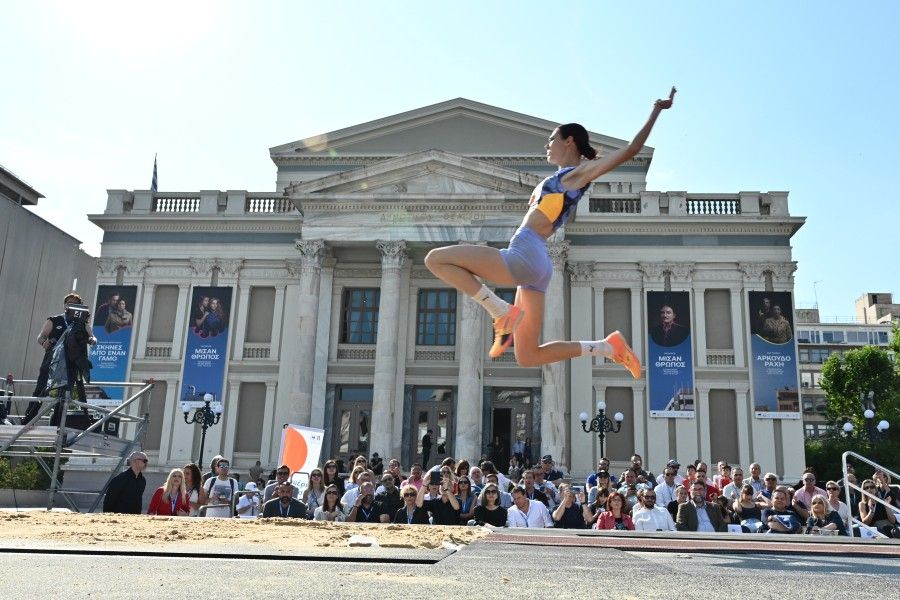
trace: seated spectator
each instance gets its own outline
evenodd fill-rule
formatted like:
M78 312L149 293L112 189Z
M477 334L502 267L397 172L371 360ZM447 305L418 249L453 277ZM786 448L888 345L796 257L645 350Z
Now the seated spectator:
M639 505L636 505L632 511L632 519L636 530L641 531L675 531L676 529L674 521L666 508L656 505L657 499L655 490L642 489L638 493Z
M529 469L524 472L522 480L519 484L524 487L526 495L529 500L536 500L542 503L549 509L549 500L545 494L535 487L534 471Z
M369 467L373 474L378 477L382 475L384 469L383 460L377 452L374 453L369 461Z
M475 466L470 469L470 478L472 486L472 493L476 495L480 494L485 484L483 473L480 467Z
M587 477L586 482L586 490L589 491L598 484L598 477L600 473L606 473L609 480L608 485L618 487L618 481L614 476L610 478L610 461L605 457L601 457L598 462L596 471Z
M811 501L814 496L818 495L824 497L828 494L825 490L816 486L816 475L808 470L802 475L801 481L803 485L793 493L792 506L802 523L809 518L810 514L809 510L811 505Z
M503 474L499 472L493 462L489 461L483 461L480 465L480 467L485 476L492 474L496 474L498 478L498 485L501 491L508 492L511 486L510 480ZM523 477L525 472L523 471Z
M690 485L696 479L697 468L695 464L689 463L686 467L686 471L685 475L684 480L682 484L688 492L688 495L690 495Z
M403 506L403 501L399 489L394 484L396 477L389 471L382 475L382 484L376 491L375 498L375 502L382 506L382 512L392 518L395 513Z
M478 503L474 510L473 520L475 525L483 525L487 524L496 527L506 527L508 515L507 509L500 505L500 491L496 483L487 483L480 495Z
M732 502L723 496L718 496L714 501L719 507L726 525L732 524L736 524L735 517L732 505Z
M432 484L430 480L427 486L423 485L420 489L416 498L416 506L425 509L430 515L432 525L459 525L459 504L453 492L452 471L447 467L443 467L441 482Z
M847 531L839 514L831 509L826 498L820 495L815 495L811 501L810 516L807 521L805 533L810 534L817 534L824 531L836 531L838 535L847 536Z
M394 487L399 490L405 477L403 476L400 461L394 457L388 463L388 468L386 474L391 474L395 480ZM376 490L376 495L382 491L380 488Z
M391 516L384 512L381 506L375 502L375 490L374 486L371 482L366 481L359 486L356 498L347 515L347 522L368 523L388 523Z
M616 485L612 483L612 475L606 471L599 471L595 480L595 485L590 488L588 495L588 502L592 504L599 490L605 490L607 498L611 492L618 490Z
M592 516L591 523L596 522L598 515L605 510L610 493L607 489L598 486L591 490L591 495L593 498L587 504Z
M368 471L362 471L357 474L356 485L349 487L341 499L341 502L347 511L355 504L360 492L360 486L365 483L371 483L372 481L371 476Z
M705 498L706 502L715 502L720 495L720 490L716 487L710 484L707 478L705 469L702 469L698 466L695 478L691 485L691 493L693 496L693 483L699 482L703 483L706 489Z
M501 489L498 482L498 478L497 474L490 474L485 477L486 484L492 483L498 487L501 507L508 510L513 504L513 500L511 494Z
M334 484L330 484L326 489L321 505L315 509L313 518L317 521L325 521L342 522L346 520L343 507L339 500L340 496L338 487Z
M549 528L555 525L545 504L537 500L529 500L526 488L522 485L517 485L512 492L513 504L507 511L507 527L514 528L528 527L533 528Z
M776 474L772 473L766 473L763 480L763 490L757 494L757 499L765 500L770 508L772 503L772 497L778 485L778 478Z
M151 499L147 514L163 516L189 516L190 509L184 479L184 475L181 469L172 469L169 474L163 486L157 489Z
M881 533L889 538L894 537L897 523L897 517L894 510L889 510L882 504L876 501L877 493L877 487L874 479L865 479L862 484L863 492L869 496L863 495L858 505L859 510L860 520L865 525L876 528Z
M756 462L750 464L750 477L747 481L754 489L754 495L759 494L764 488L764 482L761 476L761 466Z
M251 481L246 484L244 491L245 493L241 494L235 507L236 516L240 518L255 518L259 516L261 504L257 484Z
M257 460L254 465L248 469L249 480L257 484L257 486L266 484L264 482L260 483L265 468L261 466L261 461Z
M800 532L801 527L801 523L797 515L790 507L788 499L788 493L781 489L776 489L772 495L771 507L762 511L762 526L761 531L767 533L786 533L791 534Z
M470 472L470 464L466 459L461 459L456 465L455 470L455 477L457 480L462 477L468 477Z
M554 489L564 478L564 474L559 470L555 468L555 462L550 454L542 456L540 467L543 472L543 476L544 480L554 485Z
M830 508L838 513L842 520L846 531L851 531L851 514L848 505L841 501L841 489L835 481L827 481L826 486L827 498Z
M876 487L876 492L878 496L889 504L900 509L900 495L896 486L891 484L891 480L889 475L884 471L879 469L874 472L873 477Z
M643 489L652 489L653 487L648 483L638 481L638 475L636 471L631 469L625 471L622 475L620 486L618 490L620 494L627 496L627 492L631 489L636 500L637 491Z
M634 472L636 479L636 483L645 484L643 487L653 488L656 484L655 478L652 473L643 468L642 458L638 453L631 456L631 463L629 467L626 471L623 471L620 481L625 479L625 475L628 470L630 470Z
M609 495L606 506L606 511L602 512L598 515L593 528L597 530L634 530L635 526L625 507L625 499L623 495L617 492L614 492Z
M366 469L360 465L356 465L351 470L349 479L345 483L345 487L346 491L345 494L350 491L359 486L359 479L362 474L366 473Z
M337 488L341 497L346 492L345 483L343 478L339 476L339 472L337 462L333 460L329 460L324 463L323 470L323 485L326 487L330 485L335 485Z
M576 529L586 529L593 521L593 516L589 507L585 500L584 492L580 492L580 497L576 497L576 494L570 484L563 483L560 487L560 503L554 510L551 515L555 528Z
M749 533L758 533L762 527L762 509L769 507L767 502L763 499L754 499L754 488L749 484L745 484L741 489L741 493L740 497L732 502L732 509L736 519L741 526L743 530Z
M676 519L679 505L689 501L689 491L682 485L676 486L675 495L675 500L668 503L666 507L671 516Z
M209 498L209 504L205 516L208 517L231 517L232 513L231 504L234 493L239 490L237 482L234 478L229 477L230 465L229 461L225 458L221 458L216 465L217 476L209 479L204 483L204 488Z
M689 501L679 505L676 517L676 527L678 531L711 532L722 532L727 531L727 526L723 518L721 510L717 503L706 501L708 484L698 478L691 484L691 497ZM698 468L698 477L701 473Z
M713 476L712 481L713 485L722 490L733 481L732 476L732 467L723 461L718 464L719 472Z
M276 488L283 483L287 482L291 474L290 469L287 465L282 465L275 470L276 478L274 482L270 483L265 487L263 495L263 505L274 497ZM299 489L291 483L292 489L293 498L300 498L300 493Z
M276 496L264 504L263 511L263 518L272 518L276 517L289 518L308 519L308 510L306 505L301 501L293 497L293 486L288 482L284 482L277 485L276 490Z
M404 502L404 506L397 510L393 519L393 523L400 524L412 524L429 525L429 520L428 513L425 508L417 505L417 499L421 490L426 487L416 488L414 485L408 484L401 488L401 496Z
M518 455L514 454L510 458L509 464L508 475L509 479L513 481L519 481L521 478L523 470L523 467L520 460Z
M303 492L301 499L308 507L310 513L309 517L313 519L315 509L319 507L324 499L325 488L323 478L323 471L315 467L310 473L308 486Z
M729 483L719 488L722 489L722 496L726 497L731 503L740 498L744 480L744 474L741 467L734 467L731 470L733 480Z
M681 465L676 459L670 459L666 465L666 470L670 469L674 471L674 476L673 476L675 485L682 485L685 480L678 472ZM665 480L665 469L664 472L657 476L656 481L657 484L662 484Z
M409 478L403 481L399 487L403 488L411 484L418 491L422 487L424 483L422 466L418 463L414 463L411 467L410 475Z
M368 460L364 455L360 455L355 457L353 461L353 465L351 471L359 467L364 471L368 470Z
M559 493L557 488L553 482L545 480L545 471L539 467L535 467L532 471L534 478L534 487L545 495L548 500L548 509L552 511L559 502Z
M460 506L459 513L459 521L461 525L466 525L474 516L474 512L477 505L477 499L472 490L471 481L468 476L462 476L457 479L457 493L456 498Z
M660 477L662 478L662 482L655 486L654 490L656 497L656 504L664 508L668 507L669 503L676 499L675 493L678 486L676 479L677 467L667 465L663 473Z

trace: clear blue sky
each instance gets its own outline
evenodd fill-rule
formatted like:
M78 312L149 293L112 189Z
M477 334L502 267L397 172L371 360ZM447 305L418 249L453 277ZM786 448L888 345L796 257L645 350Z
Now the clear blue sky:
M809 220L793 241L797 270L796 299L801 306L814 303L814 281L823 315L852 315L854 298L869 291L900 293L900 268L897 264L896 144L900 136L898 63L900 3L763 2L727 9L719 2L646 2L625 8L621 2L226 2L24 2L0 0L0 56L4 56L0 100L0 162L47 196L35 211L83 241L85 250L97 255L102 234L84 215L104 211L107 188L149 189L154 152L158 152L161 191L220 189L274 190L275 169L267 154L271 146L460 96L551 120L583 122L590 130L629 139L645 118L651 103L674 83L680 88L675 109L664 115L648 143L657 149L649 176L649 189L700 192L789 190L791 212Z

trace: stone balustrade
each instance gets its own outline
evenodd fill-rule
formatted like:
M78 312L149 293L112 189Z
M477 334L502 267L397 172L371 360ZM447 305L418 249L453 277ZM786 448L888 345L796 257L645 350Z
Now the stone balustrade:
M723 350L717 349L715 350L707 350L707 364L711 366L735 366L735 354L733 350Z
M290 198L274 193L253 193L242 190L230 190L223 192L216 190L205 190L198 192L154 192L143 190L130 191L124 190L109 190L105 214L164 214L168 215L185 214L216 215L296 215L300 213Z
M243 348L242 357L245 359L253 359L258 360L270 358L271 347L271 343L244 343Z
M155 342L147 342L145 349L145 358L150 359L167 359L171 358L172 352L172 343L170 342L161 343Z

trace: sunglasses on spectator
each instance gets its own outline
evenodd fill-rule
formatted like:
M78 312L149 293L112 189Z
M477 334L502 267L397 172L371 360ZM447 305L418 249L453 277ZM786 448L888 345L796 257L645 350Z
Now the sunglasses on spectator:
M323 475L319 473L314 473L309 476L311 477L320 477Z
M408 492L403 494L404 497L413 497L417 496L417 493L413 492Z
M216 466L218 467L217 468L229 469L230 467L230 465L226 464L220 464ZM145 461L146 463L146 459L141 459Z
M777 479L773 477L769 477L771 478L765 478L765 481L777 481Z
M287 476L290 474L289 471L279 471L278 470L277 475L282 476Z
M334 491L329 491L325 494L328 495L338 495L338 492Z
M487 490L486 492L485 490L485 495L494 494L494 495L498 494L498 491L494 490Z
M841 489L838 487L831 486L833 487L826 487L827 491L838 491Z

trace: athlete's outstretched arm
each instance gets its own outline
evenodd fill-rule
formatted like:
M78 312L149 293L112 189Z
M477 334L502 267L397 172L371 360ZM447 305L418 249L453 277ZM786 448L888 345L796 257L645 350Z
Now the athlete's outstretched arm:
M562 179L563 186L567 189L577 189L583 187L601 176L634 157L644 145L661 111L671 107L677 90L673 86L667 99L656 100L650 116L645 124L630 143L625 147L607 156L584 162L573 170L567 173Z

